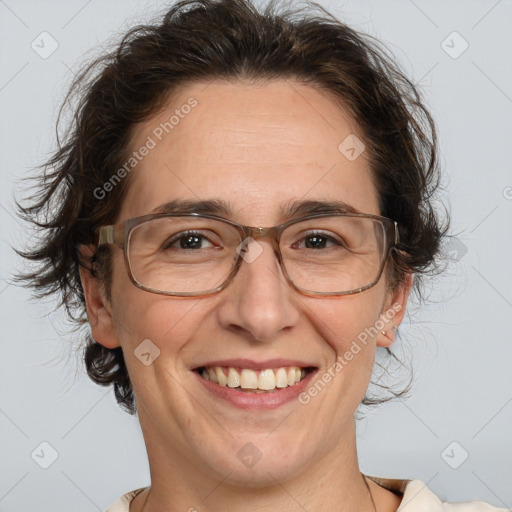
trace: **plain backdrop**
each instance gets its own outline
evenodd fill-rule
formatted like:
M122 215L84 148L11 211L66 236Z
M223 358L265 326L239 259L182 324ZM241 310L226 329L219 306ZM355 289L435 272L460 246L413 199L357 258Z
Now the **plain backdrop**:
M500 507L512 507L512 264L512 68L512 2L491 0L428 1L424 0L322 1L324 6L357 29L371 33L386 44L414 82L419 84L438 126L445 179L443 198L451 208L454 239L447 248L450 257L445 273L428 286L430 302L421 309L413 307L395 348L414 366L414 384L410 398L367 411L358 424L358 443L361 471L374 476L421 479L445 501L482 499ZM0 0L0 252L0 313L0 512L72 510L76 512L103 510L121 494L149 484L149 472L143 439L136 419L123 412L115 402L112 389L98 387L88 380L76 352L76 339L53 302L31 301L29 292L9 283L13 272L23 266L10 247L22 245L31 234L15 215L12 196L25 186L20 182L55 149L55 121L66 87L82 63L131 26L155 16L168 3L161 1L108 0L26 1Z

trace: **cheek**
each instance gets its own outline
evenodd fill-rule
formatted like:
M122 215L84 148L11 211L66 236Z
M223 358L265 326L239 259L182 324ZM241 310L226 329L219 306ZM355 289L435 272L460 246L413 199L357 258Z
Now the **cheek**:
M317 327L323 334L324 339L328 341L337 354L346 350L350 347L352 341L363 340L361 344L364 349L365 332L368 339L368 346L372 344L375 332L374 327L381 312L383 294L376 287L362 293L323 301L315 307L311 304L311 309L318 320L316 323Z
M198 316L204 308L198 300L178 300L161 295L153 294L137 288L130 284L130 288L120 291L114 314L121 342L125 346L133 348L144 339L150 339L165 352L176 352L194 332L199 321Z
M164 338L179 332L187 322L182 321L187 317L188 312L196 307L198 300L177 300L169 297L148 292L137 288L130 280L122 254L116 253L113 259L112 286L112 299L113 315L117 329L118 337L124 349L134 350L143 340L148 339L152 341L158 346L163 342Z
M373 372L376 346L376 333L375 324L380 315L384 288L376 288L356 295L321 301L315 305L311 303L311 310L314 314L310 317L317 331L324 346L328 344L331 349L326 367L320 370L318 378L329 382L329 386L333 385L332 401L336 402L336 406L348 411L356 408L364 396Z
M139 404L149 404L162 399L160 391L175 389L176 376L184 371L183 355L188 349L188 343L197 331L197 326L201 325L202 305L198 300L175 300L140 290L130 284L131 289L126 289L124 294L119 295L115 316L118 335L121 344L126 365ZM173 399L178 408L180 399L179 392Z
M309 319L318 334L319 345L323 346L324 354L326 346L330 348L325 367L320 369L308 388L301 397L301 402L309 407L312 415L322 415L328 409L330 421L325 439L337 438L342 429L340 425L353 420L353 415L365 397L372 375L374 364L376 343L374 326L379 317L383 296L381 291L371 289L360 294L308 303L310 314Z

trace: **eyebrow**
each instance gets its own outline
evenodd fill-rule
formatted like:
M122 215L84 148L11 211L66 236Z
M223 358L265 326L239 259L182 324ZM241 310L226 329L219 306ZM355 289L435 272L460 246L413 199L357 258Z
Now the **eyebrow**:
M290 202L281 207L280 214L284 221L299 217L317 214L361 213L361 212L347 203L342 201L300 200L291 200ZM228 203L222 200L217 199L196 201L176 199L168 202L154 209L151 213L196 213L206 215L213 215L222 216L228 218L232 217L232 209Z

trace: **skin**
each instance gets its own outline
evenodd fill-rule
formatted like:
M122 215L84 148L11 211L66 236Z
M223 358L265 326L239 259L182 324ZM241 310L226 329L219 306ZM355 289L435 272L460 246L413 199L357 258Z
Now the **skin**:
M373 511L373 506L358 466L354 414L364 396L370 380L377 346L390 346L395 339L390 328L401 323L412 280L392 291L383 276L373 288L356 295L332 298L305 297L286 285L268 240L261 240L262 254L250 264L244 262L233 282L220 293L200 298L167 297L140 290L129 281L120 248L114 247L112 302L107 302L102 285L83 269L82 275L93 339L109 348L122 346L137 401L138 413L148 453L152 485L131 503L131 512L182 511L192 508L203 511L233 510L260 511L266 510ZM362 212L379 214L377 191L372 181L366 153L350 162L337 148L350 133L364 138L355 122L324 91L292 81L279 80L257 85L244 82L221 82L197 83L181 88L163 112L136 127L131 146L134 150L143 145L156 126L193 96L199 103L137 166L117 221L147 214L171 199L221 199L231 204L231 220L253 226L271 226L284 222L279 209L292 199L342 200ZM211 396L190 369L200 362L224 358L245 357L259 360L277 357L295 357L318 365L321 376L364 330L396 302L403 308L385 327L387 334L374 336L355 358L306 406L294 401L271 411L244 411ZM368 480L378 511L396 511L401 499ZM160 356L147 367L134 356L135 348L147 338L160 348ZM262 458L250 469L242 464L236 454L249 441L258 447Z

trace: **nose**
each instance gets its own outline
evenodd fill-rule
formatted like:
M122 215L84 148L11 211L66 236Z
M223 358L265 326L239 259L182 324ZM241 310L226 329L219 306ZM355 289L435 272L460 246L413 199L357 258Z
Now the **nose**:
M284 330L288 330L297 324L300 318L297 294L287 283L270 242L251 240L246 246L242 256L243 260L237 274L227 288L221 292L222 300L217 310L218 320L222 327L238 334L242 333L254 340L262 342L272 341Z

